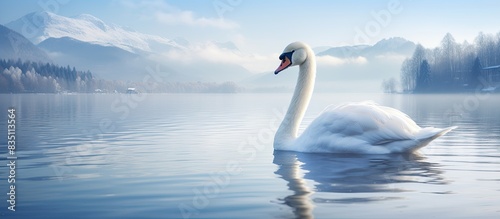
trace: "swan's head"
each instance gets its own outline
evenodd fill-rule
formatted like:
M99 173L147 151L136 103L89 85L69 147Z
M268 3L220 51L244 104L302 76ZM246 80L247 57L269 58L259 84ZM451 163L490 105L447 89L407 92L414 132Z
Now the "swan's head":
M304 43L300 42L295 42L290 44L285 48L283 52L279 57L281 61L280 66L276 69L274 73L277 74L282 71L291 66L299 65L303 63L304 63L307 58L308 54L308 50L310 50L310 47Z

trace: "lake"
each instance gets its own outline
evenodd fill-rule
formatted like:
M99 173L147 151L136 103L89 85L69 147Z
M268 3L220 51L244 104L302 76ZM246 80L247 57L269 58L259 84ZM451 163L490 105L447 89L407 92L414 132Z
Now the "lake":
M264 218L500 218L500 96L492 94L425 95L316 93L306 114L301 131L328 105L354 101L371 100L404 111L421 126L447 127L454 125L459 127L412 155L361 155L313 154L273 151L272 140L292 94L264 94L140 94L136 95L88 94L1 94L1 151L0 185L3 200L8 200L9 184L7 180L9 173L7 143L7 109L12 106L16 111L16 171L15 212L8 210L9 202L2 201L0 217L6 218Z

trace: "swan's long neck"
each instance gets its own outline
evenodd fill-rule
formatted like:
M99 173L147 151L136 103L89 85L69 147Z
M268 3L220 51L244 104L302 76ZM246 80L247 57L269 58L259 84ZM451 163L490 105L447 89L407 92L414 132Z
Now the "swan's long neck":
M282 122L275 135L274 144L275 149L284 150L292 150L293 145L292 144L298 135L298 129L306 111L310 101L314 87L316 72L316 66L314 54L312 50L308 49L307 59L299 67L299 73L297 82L293 96L286 114Z

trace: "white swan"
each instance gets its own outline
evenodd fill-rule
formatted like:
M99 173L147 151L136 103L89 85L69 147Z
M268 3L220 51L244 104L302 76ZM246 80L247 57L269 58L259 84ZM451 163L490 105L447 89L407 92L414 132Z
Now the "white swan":
M421 128L407 115L396 109L378 105L372 102L349 103L338 106L330 110L327 110L314 120L301 136L297 137L298 129L309 103L314 87L316 71L315 55L309 46L300 42L295 42L288 45L280 56L281 63L274 73L277 74L290 66L299 65L299 73L296 87L290 105L284 118L275 135L274 144L275 150L283 150L303 152L338 153L353 153L376 154L401 153L412 152L426 145L436 138L457 127L451 127L442 129L430 127L426 128Z

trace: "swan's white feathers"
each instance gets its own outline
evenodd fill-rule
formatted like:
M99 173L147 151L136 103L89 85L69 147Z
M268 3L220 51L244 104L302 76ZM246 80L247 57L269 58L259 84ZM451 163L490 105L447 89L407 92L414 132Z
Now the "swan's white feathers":
M398 110L388 107L382 106L370 101L344 104L334 107L330 107L314 120L299 138L295 142L294 147L304 152L332 152L355 153L383 153L406 152L414 150L424 146L430 142L429 138L434 138L444 129L429 128L421 129L410 117Z

